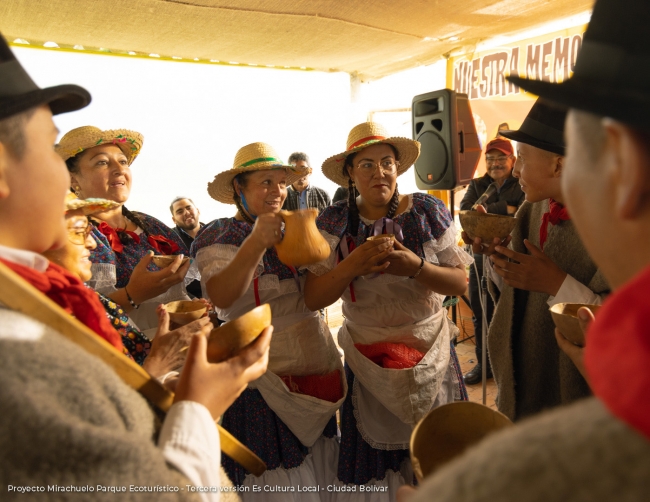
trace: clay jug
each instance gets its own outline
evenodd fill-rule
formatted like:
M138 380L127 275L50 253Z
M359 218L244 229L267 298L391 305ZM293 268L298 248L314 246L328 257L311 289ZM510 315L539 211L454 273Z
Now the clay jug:
M319 211L315 209L292 211L280 211L280 215L285 223L285 232L282 241L275 246L279 258L284 264L295 267L312 264L327 259L330 254L330 247L317 229L315 221Z

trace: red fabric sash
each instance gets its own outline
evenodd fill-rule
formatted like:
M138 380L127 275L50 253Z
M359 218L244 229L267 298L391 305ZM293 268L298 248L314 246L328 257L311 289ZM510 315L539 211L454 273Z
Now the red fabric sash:
M101 222L98 228L101 233L106 236L112 249L117 253L123 253L123 245L120 239L116 229L113 228L105 222ZM123 230L119 230L128 234L136 243L140 244L140 237L134 232Z
M56 303L68 313L72 315L120 351L123 352L123 346L121 336L113 327L108 319L106 312L95 291L86 287L80 279L65 269L55 264L51 263L44 273L35 270L0 258L0 260L6 265L37 289Z
M335 403L343 397L343 389L341 383L341 379L340 370L336 370L327 374L323 375L291 376L280 377L291 392L308 395L323 400L330 402Z
M178 245L174 241L167 238L161 235L149 235L147 239L149 244L161 255L171 255L176 253L180 249Z
M101 222L98 228L101 233L106 236L112 249L117 253L122 253L124 247L119 237L118 232L123 232L127 234L138 244L141 242L140 237L137 233L123 229L115 229L105 222ZM180 249L177 243L161 235L149 235L146 240L150 245L158 254L165 255L170 255L174 254Z
M650 440L650 324L647 319L650 308L650 266L614 293L604 302L586 336L585 364L593 394L600 398L612 413Z
M383 368L398 369L405 369L414 367L423 358L425 354L415 349L400 343L380 342L378 343L366 345L362 344L355 344L355 348L361 352L364 356Z
M544 244L547 239L548 233L548 224L550 223L556 225L561 221L571 220L566 208L563 205L552 199L549 199L550 211L543 214L542 221L540 228L540 247L543 251Z

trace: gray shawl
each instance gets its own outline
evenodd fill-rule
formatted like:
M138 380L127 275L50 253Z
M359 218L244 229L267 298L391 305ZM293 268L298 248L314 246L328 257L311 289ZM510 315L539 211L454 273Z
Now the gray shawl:
M492 435L457 459L443 467L422 483L418 494L408 502L434 501L439 502L591 502L599 501L634 502L647 500L650 489L650 441L610 414L598 399L593 398L522 421L514 427Z
M554 324L548 309L548 294L517 290L505 284L500 294L490 282L492 294L497 301L494 315L488 331L488 349L493 371L498 388L497 404L500 411L514 420L590 395L589 387L571 361L559 348L554 336ZM609 289L607 283L589 256L572 223L569 219L554 225L549 224L548 235L544 248L545 254L565 272L598 294L605 294ZM517 225L512 234L511 248L518 252L529 254L522 241L526 238L539 248L539 231L543 214L549 210L548 200L536 203L524 203L517 213Z
M22 496L21 500L129 500L174 501L199 500L198 493L161 491L140 493L130 491L130 485L152 487L185 487L189 481L178 471L166 463L161 451L154 443L154 415L145 400L135 391L125 385L114 372L101 361L45 326L21 314L0 307L0 489L3 493L2 499ZM7 492L7 485L22 486L44 486L44 492L22 495L16 492ZM95 492L82 493L47 490L55 486L93 487ZM126 493L98 493L97 485L126 487ZM10 338L13 332L19 332L28 339L21 341Z

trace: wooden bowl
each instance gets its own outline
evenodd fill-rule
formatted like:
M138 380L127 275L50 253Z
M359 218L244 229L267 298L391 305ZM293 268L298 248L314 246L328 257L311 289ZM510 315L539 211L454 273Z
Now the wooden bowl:
M576 345L583 347L585 343L584 334L581 329L577 315L577 311L582 307L588 307L595 315L601 305L594 305L578 303L559 303L549 309L556 327L558 328L562 335Z
M368 241L378 240L378 239L387 237L391 239L391 243L394 242L395 236L395 234L381 234L379 235L371 236L366 239Z
M231 358L257 338L265 328L271 325L272 314L271 309L269 304L263 304L234 320L226 323L212 330L209 336L208 342L207 355L209 361L215 363Z
M507 417L499 412L481 404L467 401L458 401L441 406L428 413L416 426L412 433L410 443L410 455L415 475L419 483L444 464L463 453L466 449L479 442L491 433L513 425Z
M153 263L157 266L162 269L168 267L175 260L177 255L154 255L152 259ZM181 262L181 266L185 264L189 259L186 255Z
M505 239L512 231L516 225L517 221L514 217L508 216L484 213L480 213L476 211L459 211L459 218L461 225L464 230L472 240L478 237L485 243L491 243L494 238Z
M179 325L185 325L202 317L205 313L207 309L206 305L202 302L188 301L176 301L166 304L165 306L170 316L171 321Z

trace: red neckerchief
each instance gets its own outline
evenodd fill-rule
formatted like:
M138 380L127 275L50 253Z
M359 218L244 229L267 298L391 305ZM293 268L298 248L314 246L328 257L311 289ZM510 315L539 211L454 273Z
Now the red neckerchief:
M588 332L586 340L585 364L593 394L600 398L612 413L650 440L650 326L647 315L650 310L650 296L648 292L650 285L650 266L610 296L604 303Z
M177 243L163 236L159 235L149 235L147 239L152 248L156 250L159 254L166 255L171 255L176 253L180 249Z
M95 291L86 287L80 279L65 269L51 262L46 272L40 272L28 267L5 260L0 258L3 263L41 292L56 303L68 313L72 315L112 345L122 353L123 347L121 336L113 327L108 319L107 314Z
M547 239L548 233L548 224L550 223L556 225L561 221L570 220L570 217L566 209L563 205L552 199L549 199L549 203L550 211L543 214L540 230L540 247L543 251L544 244Z
M124 246L119 237L118 232L123 232L129 235L137 245L141 242L140 237L137 233L123 229L115 229L105 222L101 222L98 227L99 231L106 236L112 249L117 253L122 253ZM174 254L180 249L177 243L160 235L149 235L146 240L150 245L158 254L165 255L170 255Z
M112 227L105 222L101 222L98 227L99 231L106 236L112 249L117 253L123 253L123 244L120 239L117 230ZM140 243L140 238L135 232L119 229L120 231L128 234L136 243Z

